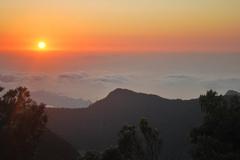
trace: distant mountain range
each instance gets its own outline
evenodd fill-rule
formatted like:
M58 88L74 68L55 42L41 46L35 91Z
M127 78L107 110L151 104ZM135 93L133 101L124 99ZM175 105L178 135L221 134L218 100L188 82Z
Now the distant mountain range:
M72 108L84 108L88 107L91 103L92 102L88 100L84 100L80 98L78 99L73 98L56 94L56 93L45 91L34 91L36 92L31 92L31 94L32 98L38 102L43 102L48 105L55 107L59 107L59 108L63 107Z
M102 150L117 143L117 139L118 133L122 126L126 124L135 124L135 126L142 117L147 118L153 127L157 127L159 129L161 138L163 142L161 157L162 160L191 160L190 151L189 133L191 129L200 125L203 116L200 109L198 99L185 100L175 99L166 99L155 95L140 93L125 89L116 89L110 93L104 98L92 104L87 108L76 108L72 109L62 108L47 108L48 118L49 116L48 128L58 135L56 135L49 131L43 136L38 155L38 160L58 159L59 160L70 160L75 159L79 154L75 151L98 150ZM225 94L226 96L239 95L239 92L230 90ZM50 96L45 98L58 100L59 97L62 101L57 102L60 103L66 98L54 95L55 99ZM39 92L38 94L34 93L34 97L39 97L45 92ZM61 105L69 104L69 102Z
M160 130L160 134L163 141L161 158L164 160L171 159L185 160L190 159L189 154L190 144L188 140L188 136L191 129L197 126L201 123L202 117L199 104L198 99L186 100L170 100L154 95L139 93L124 89L116 89L103 99L98 101L87 108L79 109L65 109L49 108L48 111L49 118L48 127L54 132L62 137L73 145L79 150L102 150L110 145L116 145L118 132L124 124L137 124L140 119L144 117L148 119L152 126L156 127Z
M240 93L236 91L232 90L228 90L225 95L226 96L240 96Z

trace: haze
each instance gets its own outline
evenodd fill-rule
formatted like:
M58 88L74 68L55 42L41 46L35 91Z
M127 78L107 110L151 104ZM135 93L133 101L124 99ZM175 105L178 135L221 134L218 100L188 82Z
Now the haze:
M199 1L181 0L130 0L113 1L99 0L86 1L70 0L66 1L52 0L33 1L29 0L2 0L0 4L0 85L7 88L23 85L29 87L31 91L45 90L72 97L96 100L101 98L114 89L120 87L148 93L152 93L169 98L190 98L197 97L208 89L214 89L224 94L229 89L240 90L240 69L239 65L240 55L240 1L236 0L225 1L221 0L205 0ZM38 43L42 41L48 45L43 51L39 51Z

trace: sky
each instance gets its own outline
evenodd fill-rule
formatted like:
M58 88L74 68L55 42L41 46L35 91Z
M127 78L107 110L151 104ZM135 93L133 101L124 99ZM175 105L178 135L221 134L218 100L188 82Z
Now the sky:
M80 0L43 0L39 1L33 0L0 0L0 86L11 88L21 85L26 86L33 91L43 90L71 97L88 99L94 101L103 97L116 88L126 88L141 92L152 93L168 98L182 98L186 99L198 97L209 89L213 89L223 94L229 89L240 90L240 68L239 64L240 58L240 0L203 0L199 1L187 0L101 0L84 1ZM38 42L43 41L48 45L45 49L38 48Z
M117 88L125 88L140 92L152 94L156 94L163 97L172 99L179 98L187 99L196 98L201 94L205 94L207 90L212 89L222 94L231 89L233 90L240 91L240 68L239 66L240 54L233 53L223 54L199 53L192 54L188 53L174 54L165 53L159 54L154 53L144 54L95 54L85 55L72 53L70 54L35 55L23 54L1 54L0 63L0 86L7 88L13 88L19 86L26 86L32 91L47 91L74 98L82 98L93 102L106 96L108 93Z
M110 0L93 0L89 1L77 0L43 0L39 1L33 0L1 0L0 4L1 8L0 13L0 23L1 31L0 50L35 50L35 44L38 40L43 39L48 42L49 49L66 51L91 52L165 52L238 52L240 49L239 41L240 41L240 0L203 0L199 1L185 0Z

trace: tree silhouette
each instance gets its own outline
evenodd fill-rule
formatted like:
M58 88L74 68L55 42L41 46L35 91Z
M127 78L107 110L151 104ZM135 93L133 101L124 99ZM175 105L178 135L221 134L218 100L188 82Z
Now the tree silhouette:
M123 160L123 158L120 151L118 147L111 147L107 149L103 152L102 157L102 159L100 160Z
M146 119L142 119L139 124L140 131L138 134L136 127L134 126L124 126L121 130L119 134L119 138L118 143L119 149L123 155L124 159L135 160L158 160L159 158L161 145L161 141L159 137L159 133L157 129L155 128L150 127L148 122Z
M145 158L149 160L158 160L160 155L161 141L159 137L159 133L157 129L155 128L150 127L148 121L146 119L142 119L140 122L139 126L142 134L143 134L145 141L146 146L145 153Z
M204 117L203 124L199 127L192 130L190 135L192 144L193 144L192 156L194 160L240 160L240 102L239 97L224 97L211 90L205 95L200 96L200 102L202 111L205 115Z
M101 156L100 153L99 153L96 151L87 151L84 155L84 156L79 159L82 160L101 160Z
M1 157L5 160L28 160L33 159L36 146L40 136L44 130L47 120L47 116L45 112L45 104L38 104L30 98L30 94L27 88L21 87L9 91L0 98L0 153ZM0 87L0 91L4 90Z
M132 125L126 125L120 130L119 134L118 145L114 147L111 147L107 149L101 154L97 152L92 152L90 151L86 152L84 156L79 158L79 160L157 160L159 159L161 143L159 136L159 133L157 129L151 127L146 119L142 119L139 124L139 128L136 127Z
M135 160L143 160L144 158L144 152L143 148L141 144L141 142L137 134L135 126L134 126L128 125L130 126L124 126L121 130L119 134L119 138L118 143L119 149L121 152L124 158L124 159Z

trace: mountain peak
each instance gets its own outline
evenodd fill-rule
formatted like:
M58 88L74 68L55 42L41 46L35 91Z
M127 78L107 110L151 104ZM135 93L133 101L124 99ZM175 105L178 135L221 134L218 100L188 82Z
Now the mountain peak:
M238 91L232 90L228 90L225 94L225 96L236 96L234 95L240 96L240 93Z
M112 91L107 95L110 96L118 95L125 94L134 94L135 93L136 95L136 92L132 91L128 89L120 88L116 88L116 89Z
M109 99L115 98L119 99L120 98L126 98L124 99L129 98L131 99L134 98L148 97L155 98L164 100L168 100L157 95L152 94L148 94L134 91L127 89L120 88L116 88L116 89L112 91L108 94L106 98L111 98Z

